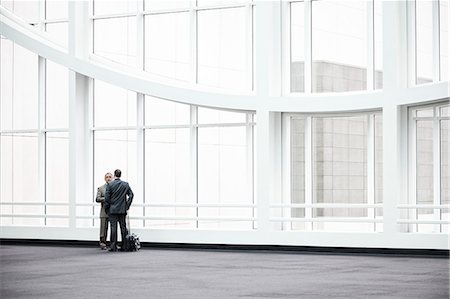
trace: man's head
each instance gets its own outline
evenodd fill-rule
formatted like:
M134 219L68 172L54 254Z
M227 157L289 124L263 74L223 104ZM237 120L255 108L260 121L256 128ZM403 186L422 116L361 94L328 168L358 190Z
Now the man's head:
M106 183L109 183L111 180L112 182L113 176L112 174L108 172L108 173L105 174L104 178Z
M120 178L121 176L121 170L120 169L116 169L114 172L114 174L116 178Z

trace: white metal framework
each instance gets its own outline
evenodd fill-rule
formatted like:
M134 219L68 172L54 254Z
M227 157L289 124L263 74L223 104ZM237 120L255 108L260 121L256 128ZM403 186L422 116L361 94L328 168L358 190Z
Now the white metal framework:
M442 209L449 208L434 200L431 205L421 205L411 201L409 175L413 173L408 165L408 154L411 150L408 137L408 111L409 107L424 103L449 101L449 82L438 82L417 86L408 86L408 78L413 77L408 61L415 48L408 48L408 1L383 1L383 90L333 94L288 94L285 89L290 79L290 73L286 69L286 19L289 3L278 1L256 1L249 3L232 5L245 7L249 19L246 30L251 37L247 41L250 55L246 62L252 73L247 74L252 90L232 94L192 84L196 82L196 45L190 45L190 80L186 83L162 80L143 72L143 31L137 29L138 69L109 62L92 54L92 24L101 17L92 15L89 2L70 1L68 7L69 40L67 49L52 41L49 36L30 26L6 9L0 6L0 35L39 55L39 128L29 130L0 130L1 135L33 133L38 135L39 202L29 203L14 202L13 206L49 207L65 205L68 213L35 212L20 216L4 208L12 203L7 199L1 198L2 217L15 217L48 219L64 218L69 220L63 227L39 226L2 226L1 238L24 238L98 240L98 227L80 227L76 220L93 219L92 215L80 214L79 207L92 207L94 154L94 134L114 128L136 131L137 175L141 178L135 188L145 194L144 168L145 132L157 128L144 123L145 95L190 105L190 123L184 126L190 133L190 183L195 187L189 196L196 199L198 182L196 145L199 127L228 125L214 123L201 125L197 122L198 106L247 112L245 122L230 124L245 127L248 145L246 170L254 172L254 186L249 181L247 194L255 200L246 204L174 203L175 207L197 209L201 207L244 208L251 210L251 216L227 216L225 220L252 222L252 228L237 231L230 229L169 229L146 227L134 229L144 242L259 244L401 248L423 248L448 249L448 235L441 233L441 229L417 234L410 227L423 221L436 227L446 225L445 219L420 220L403 213L405 209ZM305 172L312 173L312 121L314 117L358 114L369 115L368 144L371 149L367 153L368 164L373 166L373 111L381 111L383 120L383 187L382 218L374 217L374 211L381 206L374 200L373 169L368 170L368 201L360 206L370 212L365 221L375 226L382 224L383 229L374 233L314 231L314 222L327 222L331 219L313 217L312 209L325 207L348 208L349 204L321 204L312 202L312 176L305 176L305 202L300 204L290 202L289 148L289 118L306 114L305 145ZM96 127L93 122L94 80L98 80L136 93L136 124L131 127ZM69 166L68 203L46 202L45 183L46 148L44 134L68 132ZM69 69L69 127L48 129L44 126L45 118L44 73L46 59ZM138 220L208 221L224 220L219 217L195 216L152 217L145 214L145 207L171 207L168 203L144 202L135 206L144 209L143 214L134 218ZM189 31L196 37L195 13L199 8L192 5L188 10L192 16ZM291 230L286 222L306 222L306 231ZM305 218L291 217L291 208L305 208ZM331 222L354 223L362 220L349 217L341 218L334 217ZM154 13L140 8L136 24L140 28L144 15ZM308 24L314 15L308 14L306 19ZM275 209L282 210L280 214L270 214ZM307 49L306 56L311 57L312 53ZM433 183L436 190L438 178Z

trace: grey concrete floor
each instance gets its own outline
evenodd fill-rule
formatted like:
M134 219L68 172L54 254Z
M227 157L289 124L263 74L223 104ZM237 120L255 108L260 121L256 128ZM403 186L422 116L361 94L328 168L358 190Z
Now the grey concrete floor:
M178 250L145 249L132 253L112 253L92 247L67 247L47 246L1 245L0 250L1 265L0 270L1 285L0 294L1 299L12 298L185 298L404 298L413 299L449 298L449 260L445 258L315 254L234 251Z

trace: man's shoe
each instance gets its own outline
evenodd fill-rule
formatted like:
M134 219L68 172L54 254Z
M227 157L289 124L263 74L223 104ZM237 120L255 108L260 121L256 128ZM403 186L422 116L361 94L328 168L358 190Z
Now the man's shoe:
M111 252L117 252L117 249L110 248L108 251Z

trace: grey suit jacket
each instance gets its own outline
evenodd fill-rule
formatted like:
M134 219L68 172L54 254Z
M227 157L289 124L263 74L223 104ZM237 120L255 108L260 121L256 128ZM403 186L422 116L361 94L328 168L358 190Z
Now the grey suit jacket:
M96 202L102 203L101 204L100 218L104 218L108 217L108 216L105 210L105 196L106 188L107 184L105 182L105 184L99 187L98 187L97 191Z
M108 215L113 214L127 214L127 212L130 207L133 200L134 195L128 183L124 181L120 180L120 178L116 178L116 179L112 181L107 185L105 193L105 208Z

